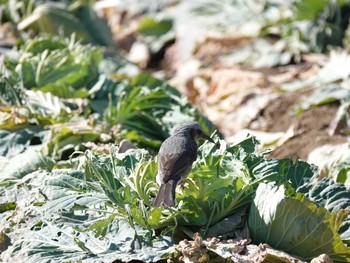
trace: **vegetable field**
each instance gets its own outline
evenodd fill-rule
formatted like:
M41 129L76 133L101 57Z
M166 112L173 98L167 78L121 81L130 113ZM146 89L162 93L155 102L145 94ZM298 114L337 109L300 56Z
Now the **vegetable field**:
M0 7L0 262L270 262L350 262L350 154L348 140L350 125L350 48L350 2L345 0L329 1L223 0L180 1L174 0L72 1L2 0ZM151 207L159 188L156 179L159 147L177 125L196 120L216 144L200 141L197 158L183 187L176 188L176 207Z

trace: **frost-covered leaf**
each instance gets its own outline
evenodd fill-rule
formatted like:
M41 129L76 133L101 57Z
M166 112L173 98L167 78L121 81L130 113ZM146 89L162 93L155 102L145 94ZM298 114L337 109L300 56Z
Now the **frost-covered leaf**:
M15 106L19 106L21 105L22 95L23 97L22 90L23 88L20 83L16 82L19 80L12 76L13 78L12 80L10 75L8 78L5 74L1 74L0 79L0 103L1 105L12 106L17 105Z
M50 175L50 176L45 182L45 186L42 191L43 191L49 200L41 208L42 212L51 215L61 211L72 211L74 206L78 206L80 211L84 208L88 208L107 201L107 197L101 193L97 193L96 190L99 190L98 186L91 184L85 180L83 172L77 171L54 170Z
M50 157L46 156L39 152L31 149L29 149L24 152L13 157L9 160L1 172L1 179L12 179L16 178L18 179L32 172L42 169L48 171L52 169L54 162Z
M75 261L84 260L84 262L94 262L98 261L111 262L118 260L125 262L132 260L141 260L144 262L151 262L162 259L173 251L171 241L165 237L152 242L147 233L141 229L137 232L124 220L114 220L110 225L104 238L96 238L93 232L78 231L72 227L64 224L55 225L50 222L45 223L34 231L23 232L21 238L15 243L6 252L1 255L2 259L6 262L10 262L17 259L26 260L26 262L36 262L45 260L45 262L56 261Z
M40 127L36 126L26 128L22 129L13 131L4 130L0 130L0 156L12 157L22 152L29 146L32 144L37 145L42 143L46 132L41 129Z

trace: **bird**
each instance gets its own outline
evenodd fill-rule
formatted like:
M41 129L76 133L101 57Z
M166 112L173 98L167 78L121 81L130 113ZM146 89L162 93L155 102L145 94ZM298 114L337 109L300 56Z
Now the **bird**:
M163 142L158 153L158 172L156 176L156 182L160 185L158 193L152 203L152 207L158 207L162 206L169 207L175 206L175 194L176 186L183 183L186 179L192 168L192 164L197 158L197 152L198 146L195 140L200 138L205 139L213 143L215 143L203 130L203 128L196 122L192 122L188 123L185 123L175 128L172 135Z

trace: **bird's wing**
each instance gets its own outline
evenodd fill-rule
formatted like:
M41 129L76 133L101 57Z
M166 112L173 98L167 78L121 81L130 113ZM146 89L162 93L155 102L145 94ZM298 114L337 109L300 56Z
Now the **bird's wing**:
M196 158L196 153L192 150L184 150L183 152L177 153L163 154L159 156L159 171L161 175L162 180L161 181L165 183L172 179L178 181L180 180L182 176L186 176L190 171L192 167L192 164Z

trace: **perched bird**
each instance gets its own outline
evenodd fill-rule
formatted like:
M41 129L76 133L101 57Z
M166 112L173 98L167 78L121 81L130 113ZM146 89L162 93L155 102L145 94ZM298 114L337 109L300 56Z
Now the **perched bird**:
M201 126L196 122L192 122L190 123L184 124L178 127L174 130L173 135L166 139L161 145L158 156L158 172L156 177L157 182L160 186L158 193L152 204L153 207L164 206L175 206L175 190L177 185L184 182L191 170L193 162L197 159L197 147L196 139L201 138L214 142L209 136L205 134Z

